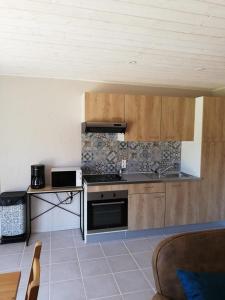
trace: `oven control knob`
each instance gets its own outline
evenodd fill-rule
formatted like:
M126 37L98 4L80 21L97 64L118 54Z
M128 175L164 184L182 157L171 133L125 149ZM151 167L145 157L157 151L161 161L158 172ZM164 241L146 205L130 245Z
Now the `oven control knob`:
M113 193L113 197L116 197L116 193Z
M105 195L101 194L101 198L105 197L103 196Z

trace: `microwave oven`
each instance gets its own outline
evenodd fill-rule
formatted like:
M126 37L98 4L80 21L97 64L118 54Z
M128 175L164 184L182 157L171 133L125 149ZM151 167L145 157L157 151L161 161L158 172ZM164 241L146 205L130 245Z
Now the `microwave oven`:
M75 187L82 186L82 171L80 167L61 167L59 168L52 168L51 171L51 181L52 187Z

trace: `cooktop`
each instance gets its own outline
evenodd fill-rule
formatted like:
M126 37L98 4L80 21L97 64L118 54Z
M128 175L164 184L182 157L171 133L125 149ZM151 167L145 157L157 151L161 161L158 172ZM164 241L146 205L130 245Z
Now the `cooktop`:
M100 175L84 175L83 178L88 182L86 183L103 182L112 182L123 181L127 181L117 174L102 174Z

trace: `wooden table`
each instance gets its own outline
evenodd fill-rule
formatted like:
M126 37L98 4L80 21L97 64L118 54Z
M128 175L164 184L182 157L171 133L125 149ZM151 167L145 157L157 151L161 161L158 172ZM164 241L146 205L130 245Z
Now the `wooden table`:
M21 275L21 272L14 272L10 273L4 273L0 274L0 299L3 300L15 300L16 298L19 284Z

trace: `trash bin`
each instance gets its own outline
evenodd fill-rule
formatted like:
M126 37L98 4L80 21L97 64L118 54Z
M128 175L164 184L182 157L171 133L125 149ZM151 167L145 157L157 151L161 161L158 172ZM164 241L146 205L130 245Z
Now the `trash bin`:
M19 191L17 192L5 192L0 195L0 205L1 209L0 213L1 217L1 244L6 243L24 241L26 238L26 191Z

